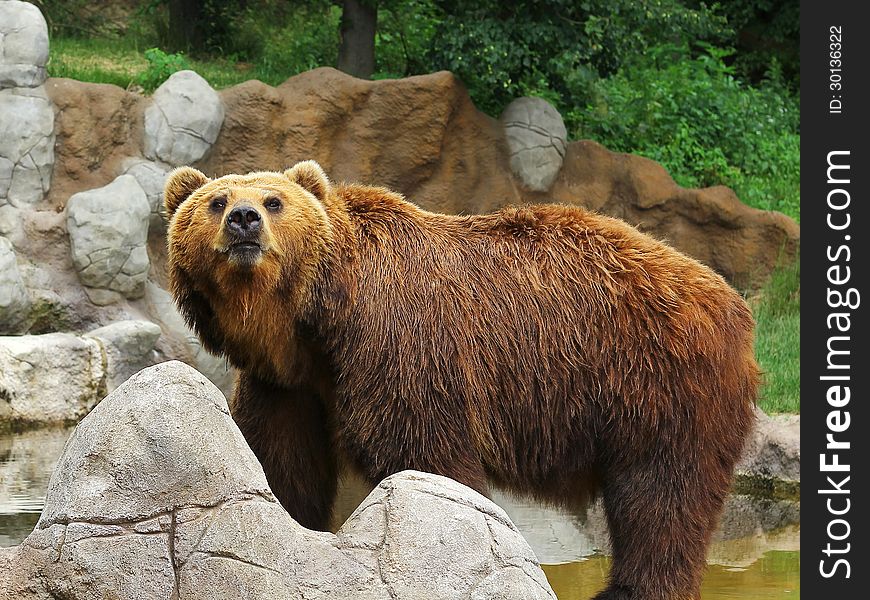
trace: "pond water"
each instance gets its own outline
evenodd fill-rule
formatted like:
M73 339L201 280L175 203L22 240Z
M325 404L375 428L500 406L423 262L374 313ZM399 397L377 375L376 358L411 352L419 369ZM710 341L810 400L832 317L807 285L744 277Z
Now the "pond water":
M735 493L727 502L719 529L710 548L702 592L703 600L767 600L796 599L800 597L800 504L797 498L769 498ZM604 586L609 566L606 526L600 505L593 505L585 514L578 516L524 502L496 492L492 499L504 508L535 551L559 600L588 600ZM19 432L0 431L0 546L15 546L28 535L38 520L50 474L72 429L59 427L27 430ZM370 490L359 480L344 481L336 512L336 521L341 524Z

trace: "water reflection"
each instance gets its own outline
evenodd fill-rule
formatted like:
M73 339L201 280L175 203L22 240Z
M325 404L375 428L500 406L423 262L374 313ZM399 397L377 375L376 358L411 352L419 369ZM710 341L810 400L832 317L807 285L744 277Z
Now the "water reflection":
M709 565L701 595L705 600L722 599L735 600L744 599L773 600L799 598L800 500L771 499L735 494L729 498L708 555ZM583 514L578 516L526 502L496 492L492 499L503 507L532 546L560 600L578 600L592 598L603 586L609 568L607 527L600 504L593 505ZM29 534L38 519L51 472L73 428L57 427L16 432L0 430L0 546L16 545ZM359 479L348 478L343 481L337 505L335 524L340 526L371 489Z
M0 430L0 546L17 545L33 528L37 521L44 502L44 496L52 470L72 430L70 427L53 427L20 431Z

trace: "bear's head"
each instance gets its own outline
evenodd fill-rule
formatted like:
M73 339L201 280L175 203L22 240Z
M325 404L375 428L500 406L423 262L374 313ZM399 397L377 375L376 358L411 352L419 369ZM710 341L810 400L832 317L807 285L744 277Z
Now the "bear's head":
M201 289L215 288L228 295L234 289L256 281L259 290L279 285L286 272L303 279L310 277L331 235L331 226L324 207L332 188L321 167L314 161L304 161L283 172L259 172L211 179L192 167L179 167L169 175L164 191L164 201L169 223L168 239L170 278L182 277ZM184 282L173 281L173 288Z

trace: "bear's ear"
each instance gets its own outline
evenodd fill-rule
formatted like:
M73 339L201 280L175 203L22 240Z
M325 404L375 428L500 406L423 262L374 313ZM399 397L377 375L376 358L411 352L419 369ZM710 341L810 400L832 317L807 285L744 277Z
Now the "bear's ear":
M211 180L201 172L193 168L184 166L175 169L168 175L164 189L164 203L166 210L167 220L171 218L179 206L195 191L207 183Z
M320 165L313 160L309 160L298 163L283 173L291 181L299 185L311 193L321 202L325 201L330 186L328 178Z

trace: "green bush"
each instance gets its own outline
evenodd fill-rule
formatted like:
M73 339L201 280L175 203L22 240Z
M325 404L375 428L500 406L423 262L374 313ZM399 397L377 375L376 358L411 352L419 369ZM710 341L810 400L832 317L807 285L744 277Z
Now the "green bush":
M732 70L723 60L730 52L706 45L702 54L693 58L686 47L659 46L650 49L647 55L626 65L617 73L594 83L593 99L583 107L566 110L566 121L573 137L592 138L613 150L637 153L661 162L680 185L695 187L723 184L732 187L744 202L762 209L779 210L799 220L799 161L800 155L799 100L791 95L774 73L757 88L745 85L734 77Z
M432 69L446 69L455 73L466 85L476 105L490 114L499 114L506 104L518 96L537 95L560 100L562 106L584 106L589 99L591 84L599 77L606 77L619 71L626 61L643 54L648 46L663 37L676 43L687 43L691 40L724 41L731 33L723 19L705 6L695 11L676 0L583 0L522 0L510 3L487 0L471 3L454 0L442 0L435 3L443 9L427 55L427 62Z
M186 70L191 68L189 63L185 57L180 53L169 54L157 48L150 48L143 53L148 63L148 67L137 76L136 82L144 88L147 92L152 92L174 73L182 70Z

